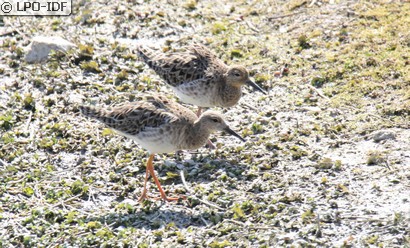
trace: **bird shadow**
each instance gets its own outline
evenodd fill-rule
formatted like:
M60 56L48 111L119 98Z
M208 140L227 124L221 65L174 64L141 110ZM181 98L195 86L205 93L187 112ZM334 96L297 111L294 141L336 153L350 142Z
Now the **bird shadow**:
M163 228L170 228L175 227L181 229L187 228L191 226L203 227L209 225L214 217L211 216L215 213L194 213L193 209L178 204L166 203L162 202L160 203L147 201L139 206L130 206L125 212L111 211L108 213L101 215L90 217L84 220L85 223L97 221L101 223L104 223L112 229L125 228L133 228L151 230L155 230Z
M223 173L238 180L246 180L246 177L242 173L248 169L249 169L248 165L239 161L235 161L223 157L218 154L202 152L190 152L182 155L180 154L172 156L166 156L163 163L158 160L154 162L156 173L162 178L166 178L163 182L164 185L183 183L179 175L168 179L168 175L174 175L179 174L182 169L186 177L187 182L208 183L213 181Z
M223 218L225 208L221 208L213 203L206 203L212 211L197 211L194 205L203 204L205 203L197 200L193 203L189 201L184 201L176 203L166 203L158 201L148 200L142 203L133 202L131 203L121 197L117 196L115 200L120 206L118 209L87 218L85 222L99 221L100 223L104 223L112 228L133 228L151 230L155 230L166 227L173 226L184 229L193 226L202 227L214 224L214 221ZM167 178L169 174L179 174L182 165L186 174L196 170L192 175L187 176L187 180L188 184L194 183L205 183L214 181L222 173L231 172L229 176L244 180L242 172L246 170L247 166L237 161L231 161L222 157L219 154L195 152L197 153L190 153L188 158L185 153L182 159L181 154L174 156L157 157L154 164L157 175L163 178ZM184 185L180 175L163 180L162 184L165 185L177 184ZM190 193L186 192L190 199L197 198Z

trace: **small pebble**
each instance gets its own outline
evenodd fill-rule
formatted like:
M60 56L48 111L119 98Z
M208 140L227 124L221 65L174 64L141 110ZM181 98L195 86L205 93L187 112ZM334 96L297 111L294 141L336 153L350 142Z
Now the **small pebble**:
M395 132L387 130L383 130L376 132L373 136L373 141L375 142L379 142L383 140L391 139L395 139L396 137L396 136Z

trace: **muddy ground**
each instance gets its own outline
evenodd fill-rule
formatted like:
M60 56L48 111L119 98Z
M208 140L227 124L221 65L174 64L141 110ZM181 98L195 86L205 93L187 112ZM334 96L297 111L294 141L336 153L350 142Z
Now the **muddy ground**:
M0 247L346 247L410 247L410 241L410 15L410 3L405 1L235 1L75 1L72 15L68 17L0 17ZM161 92L173 98L173 93L155 73L138 60L134 52L136 42L143 42L163 51L173 51L193 42L201 42L229 64L244 64L258 84L270 93L265 96L246 87L239 105L229 109L215 109L224 113L231 126L247 139L244 144L232 137L216 134L212 139L218 148L215 152L206 148L184 152L180 157L170 154L156 156L155 168L168 195L183 194L189 196L187 200L172 204L149 200L141 204L137 200L142 190L147 153L136 145L94 121L81 116L76 107L80 104L112 105L134 100L146 92ZM37 35L62 36L79 47L67 53L53 52L47 62L30 65L24 61L25 47ZM151 182L150 195L158 196L156 186Z

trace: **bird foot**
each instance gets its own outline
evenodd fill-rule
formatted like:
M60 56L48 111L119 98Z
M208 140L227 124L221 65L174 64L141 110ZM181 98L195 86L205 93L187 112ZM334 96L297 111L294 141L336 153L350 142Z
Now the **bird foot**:
M145 199L149 199L148 195L147 197L147 192L146 191L142 193L138 200L139 202L143 202Z
M141 202L142 202L147 199L158 200L162 200L166 202L173 202L181 200L186 200L187 198L187 197L182 195L177 197L168 197L165 195L158 197L152 197L148 196L146 192L139 197L138 201Z
M186 196L180 195L182 196L172 197L168 197L164 195L165 196L162 196L154 199L158 200L162 200L161 199L166 202L170 202L179 201L180 199L182 200L186 200L187 198Z
M208 139L206 146L208 148L212 150L216 149L216 146L209 140Z

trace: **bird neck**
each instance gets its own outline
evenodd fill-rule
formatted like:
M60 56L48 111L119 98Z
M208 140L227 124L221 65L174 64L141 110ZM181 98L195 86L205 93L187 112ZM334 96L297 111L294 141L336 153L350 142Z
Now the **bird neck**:
M241 85L237 84L227 83L221 88L222 94L218 94L221 96L222 100L221 102L225 104L222 105L222 107L230 107L234 105L238 102L241 97L242 94L241 89Z
M198 148L204 145L206 145L205 144L209 138L211 131L207 128L201 122L199 118L193 125L193 128L191 129L189 134L191 142L192 142L192 147L194 147Z

